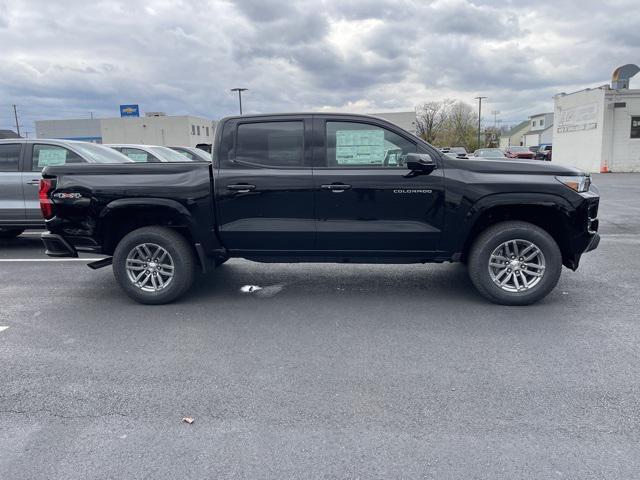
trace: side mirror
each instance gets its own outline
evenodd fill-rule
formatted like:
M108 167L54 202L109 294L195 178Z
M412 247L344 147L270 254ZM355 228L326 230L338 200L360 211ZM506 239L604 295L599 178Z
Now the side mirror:
M408 153L405 158L407 168L413 172L420 173L431 173L436 167L436 163L433 159L429 154Z

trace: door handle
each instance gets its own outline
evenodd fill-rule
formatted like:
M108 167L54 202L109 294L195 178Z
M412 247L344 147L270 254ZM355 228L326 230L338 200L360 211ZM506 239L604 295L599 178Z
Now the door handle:
M233 184L231 185L227 185L226 189L239 193L247 193L251 191L256 189L256 185L246 184Z
M38 179L33 179L30 181L26 183L29 185L39 186L40 180Z
M334 193L341 193L351 188L351 185L345 184L323 184L325 185L321 185L321 189L326 190L328 190Z

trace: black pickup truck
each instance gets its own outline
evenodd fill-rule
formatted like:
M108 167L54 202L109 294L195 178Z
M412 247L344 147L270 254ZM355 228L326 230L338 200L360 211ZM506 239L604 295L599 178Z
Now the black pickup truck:
M515 160L457 159L442 153L427 143L396 126L376 117L341 114L281 114L223 118L214 139L212 162L51 166L44 169L39 195L48 230L42 236L48 256L77 256L79 252L101 253L107 257L89 265L94 268L112 264L116 280L129 296L142 303L157 304L173 301L190 289L196 269L206 272L234 256L262 262L336 262L387 263L464 262L479 293L493 302L511 305L530 304L546 296L556 285L563 265L575 271L583 253L598 247L597 216L599 196L588 175L571 168L533 161Z

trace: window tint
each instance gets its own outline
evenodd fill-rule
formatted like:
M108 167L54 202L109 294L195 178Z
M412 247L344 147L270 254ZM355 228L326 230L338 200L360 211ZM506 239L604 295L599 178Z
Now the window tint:
M237 135L236 161L268 166L295 167L302 166L303 160L304 132L304 125L302 121L291 121L289 122L270 122L243 124L239 125Z
M35 144L33 147L33 156L32 171L39 171L47 166L56 165L61 165L79 163L86 163L85 160L74 152L64 147L55 145Z
M21 148L21 144L2 144L0 147L0 171L18 171L19 167L19 159Z
M326 126L327 146L327 162L329 167L387 167L391 168L404 167L404 159L407 153L414 153L418 150L416 144L386 129L369 124L346 122L327 122Z
M145 151L140 149L123 147L121 150L121 152L135 162L145 163L147 162L151 163L152 162L158 162L157 158Z

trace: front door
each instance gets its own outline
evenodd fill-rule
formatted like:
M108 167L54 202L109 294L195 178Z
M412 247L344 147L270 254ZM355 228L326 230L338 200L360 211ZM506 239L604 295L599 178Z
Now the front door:
M285 255L293 252L312 250L315 238L315 220L313 210L313 193L310 144L311 122L301 117L278 116L245 121L241 119L226 122L218 155L218 171L215 187L219 236L227 248L240 254L244 251L261 251Z
M0 224L10 224L14 223L23 224L25 220L25 205L22 187L22 176L20 170L21 143L4 143L0 145Z
M316 137L320 146L316 148L316 166L314 170L314 184L316 191L317 244L319 250L341 252L368 252L379 256L416 255L438 251L443 225L444 193L444 180L442 168L437 168L428 174L412 172L406 167L405 156L409 153L431 153L433 160L438 161L437 154L401 130L375 121L337 121L319 116L314 123Z

